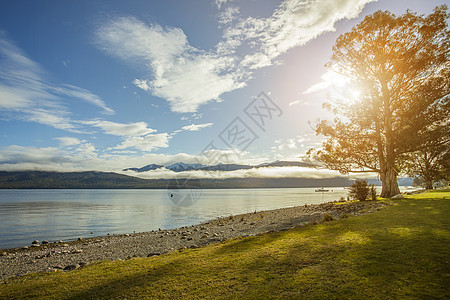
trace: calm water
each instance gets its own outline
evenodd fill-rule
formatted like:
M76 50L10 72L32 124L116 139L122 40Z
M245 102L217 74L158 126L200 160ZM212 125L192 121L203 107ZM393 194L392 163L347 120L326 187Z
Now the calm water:
M181 207L173 204L167 190L7 190L0 190L0 249L28 245L35 239L42 241L71 240L81 237L89 237L109 234L116 234L149 231L160 228L167 229L196 224L219 217L243 213L309 204L338 200L342 196L346 197L347 191L342 188L330 188L329 192L323 193L315 192L313 188L300 188L296 189L260 189L202 190L197 202L193 206Z

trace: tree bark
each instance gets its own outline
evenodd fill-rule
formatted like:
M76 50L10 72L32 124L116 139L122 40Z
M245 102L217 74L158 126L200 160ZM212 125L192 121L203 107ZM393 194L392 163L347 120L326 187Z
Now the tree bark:
M380 196L384 198L389 198L398 194L400 194L400 191L398 186L397 177L397 173L394 167L392 166L387 166L382 172L380 175L382 183L382 189L381 194Z

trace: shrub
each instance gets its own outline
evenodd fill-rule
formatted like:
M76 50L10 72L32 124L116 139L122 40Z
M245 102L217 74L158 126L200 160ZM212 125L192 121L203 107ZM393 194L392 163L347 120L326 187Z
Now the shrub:
M367 180L357 180L350 186L349 191L349 196L351 199L355 199L360 201L364 201L368 198L369 192L369 187L367 183Z

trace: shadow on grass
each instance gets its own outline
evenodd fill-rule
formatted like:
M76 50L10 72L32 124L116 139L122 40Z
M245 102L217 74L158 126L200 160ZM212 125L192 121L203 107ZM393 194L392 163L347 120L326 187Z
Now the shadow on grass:
M290 230L230 241L217 245L194 250L183 251L154 259L135 259L125 262L109 263L66 274L53 280L52 285L72 283L71 287L66 290L58 289L61 297L73 299L90 299L123 297L180 298L272 298L404 298L412 297L425 298L450 298L447 289L450 276L448 247L450 240L448 216L450 212L450 206L446 200L440 201L425 198L398 200L396 206L387 208L376 213L317 225L310 225ZM32 289L43 288L35 284L21 295L32 294Z

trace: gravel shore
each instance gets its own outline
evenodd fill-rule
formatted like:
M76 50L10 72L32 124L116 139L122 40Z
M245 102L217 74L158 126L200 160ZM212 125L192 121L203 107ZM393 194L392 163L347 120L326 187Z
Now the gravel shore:
M113 236L105 236L75 241L45 244L36 244L29 247L4 250L0 251L0 280L35 272L54 272L58 270L69 271L97 261L114 260L124 260L133 257L148 257L160 255L180 249L201 247L209 244L239 237L243 237L261 234L266 232L283 230L313 222L319 222L326 213L337 219L344 215L351 216L374 212L384 207L387 203L367 201L362 202L328 203L300 206L238 215L216 219L198 225L169 230L162 230Z

